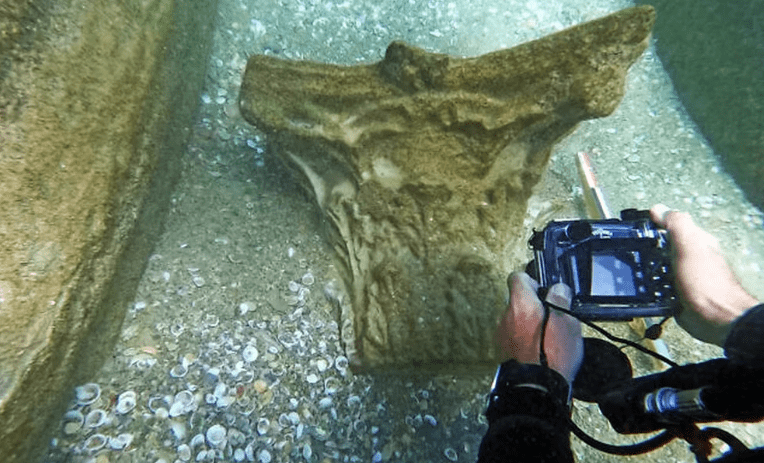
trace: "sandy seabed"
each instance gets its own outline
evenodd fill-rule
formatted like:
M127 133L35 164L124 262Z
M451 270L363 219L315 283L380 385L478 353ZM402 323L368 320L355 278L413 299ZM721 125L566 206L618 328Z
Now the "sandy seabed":
M486 426L481 414L491 377L467 378L448 376L410 378L354 376L345 366L335 311L324 295L338 290L331 252L319 235L323 220L312 199L302 191L267 147L265 136L241 120L235 100L247 57L258 53L344 64L371 62L381 59L388 43L398 38L431 51L469 56L509 47L633 5L625 1L552 2L503 0L429 1L222 0L199 114L164 235L156 246L124 324L122 336L111 358L92 381L100 386L100 397L91 403L74 400L45 461L53 462L296 461L320 462L473 461ZM718 237L745 286L761 299L764 287L758 262L764 261L762 214L745 200L683 108L651 44L630 71L624 100L611 117L585 122L558 146L529 206L529 217L548 219L581 215L581 192L573 159L578 151L588 151L612 210L646 208L657 202L690 212L703 226ZM690 453L681 441L641 457L618 457L600 453L572 437L573 450L580 462L653 461L693 461ZM682 364L720 356L720 349L698 342L670 322L663 337L673 358ZM636 439L616 434L594 405L575 402L573 418L586 432L610 443L630 443ZM763 425L724 424L747 444L764 445ZM631 355L637 372L646 373L651 364L640 355ZM137 393L135 407L118 408L127 390ZM634 337L624 325L607 324L614 333ZM183 409L176 404L187 390L194 399ZM223 442L213 433L223 426Z

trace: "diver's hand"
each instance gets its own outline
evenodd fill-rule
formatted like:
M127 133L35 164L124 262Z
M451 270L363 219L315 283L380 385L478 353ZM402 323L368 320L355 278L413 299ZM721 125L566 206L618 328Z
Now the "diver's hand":
M667 231L672 242L675 280L682 305L676 320L686 331L699 340L723 346L733 322L748 309L760 303L742 287L723 255L717 239L712 235L696 225L688 213L671 210L665 205L659 204L650 209L652 220Z
M542 303L537 294L539 284L525 273L516 272L510 275L507 282L510 292L510 303L500 320L497 334L500 353L504 360L514 359L521 363L529 363L540 364L539 356L541 325L544 315ZM582 363L583 357L583 343L579 321L566 314L551 309L545 336L545 350L548 366L562 374L571 385ZM560 282L549 289L547 300L558 306L569 309L572 298L572 290Z

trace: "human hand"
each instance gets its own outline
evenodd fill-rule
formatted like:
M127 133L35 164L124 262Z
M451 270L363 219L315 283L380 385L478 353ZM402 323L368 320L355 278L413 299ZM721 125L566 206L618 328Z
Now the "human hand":
M510 293L510 302L500 320L497 335L500 354L504 360L514 359L521 363L540 364L539 352L540 348L541 325L544 317L544 308L537 294L540 284L525 273L516 272L510 274L507 281ZM544 350L547 357L548 366L561 374L571 385L583 361L583 342L579 321L568 315L552 309L545 334ZM560 283L550 287L546 300L569 310L572 298L572 290L565 285Z
M688 213L671 210L665 205L659 204L650 209L652 221L668 231L672 244L674 277L682 306L676 318L678 323L692 336L703 341L723 346L733 322L748 309L759 303L755 298L745 291L724 257L717 239L712 235L696 225Z

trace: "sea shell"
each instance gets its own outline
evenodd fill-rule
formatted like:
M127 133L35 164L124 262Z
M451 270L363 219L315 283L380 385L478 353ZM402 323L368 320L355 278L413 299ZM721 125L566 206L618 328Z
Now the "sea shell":
M185 461L189 461L191 458L191 448L186 444L182 444L177 447L178 459L185 462Z
M277 337L278 341L287 348L290 348L297 344L298 342L297 338L292 333L285 331L281 331Z
M264 449L260 451L258 455L258 459L259 463L270 463L272 459L271 453L266 449Z
M176 417L182 415L191 411L195 408L194 396L192 392L188 390L183 390L176 394L169 412L170 417Z
M259 353L256 347L250 344L249 344L242 350L242 357L246 363L250 363L256 361L259 355Z
M320 358L316 360L316 368L317 368L319 372L324 372L328 367L328 362L326 359Z
M310 444L311 443L307 443L303 446L302 453L303 456L306 461L310 461L310 460L312 456L312 448Z
M172 403L172 398L169 396L162 396L156 395L149 398L147 404L148 408L152 413L156 413L158 409L163 408L169 407Z
M246 446L244 450L246 459L251 462L255 462L255 447L253 441Z
M199 433L200 434L197 434L191 439L190 444L191 447L194 448L204 444L205 442L205 438L203 434Z
M254 371L245 369L237 376L240 382L245 383L247 384L252 382L254 379L255 375Z
M278 377L282 376L286 373L286 369L285 365L278 363L270 365L269 366L271 367L270 371L273 375Z
M212 447L217 448L221 448L225 445L226 439L226 429L222 426L218 424L212 426L208 429L206 433L206 437L208 444Z
M205 381L211 385L217 383L219 379L220 375L220 369L216 367L212 367L207 370L204 377Z
M361 402L362 402L360 397L356 395L352 395L347 398L347 403L348 407L355 407L360 406Z
M121 450L126 448L132 443L133 439L133 435L128 433L123 433L109 439L109 447L115 450Z
M366 433L368 424L367 426L366 420L361 419L354 421L353 428L359 435L363 435Z
M242 302L238 307L238 314L242 316L249 312L254 310L256 306L255 303L251 302Z
M107 424L109 420L108 415L104 410L100 409L94 409L89 412L85 418L84 422L86 427L91 428L96 428Z
M219 318L214 314L209 314L209 313L205 315L204 320L204 324L208 327L210 328L215 327L219 324Z
M72 435L78 432L82 427L85 419L83 415L80 411L76 410L70 410L64 414L62 421L63 423L63 433L67 435Z
M177 337L181 335L184 331L184 324L179 320L175 320L170 326L170 331L173 336Z
M187 373L188 371L187 367L182 364L177 364L169 371L169 375L174 378L180 378L184 377Z
M258 434L261 435L265 435L268 431L270 427L270 421L266 418L259 418L256 425L256 429Z
M157 359L154 357L155 353L148 352L144 351L145 352L141 352L129 359L129 366L134 367L140 370L145 370L150 368L157 363Z
M227 435L227 439L231 446L236 447L242 446L246 438L244 434L240 431L232 428L228 430Z
M335 377L327 377L324 383L324 389L326 394L332 394L336 393L340 386L340 381Z
M185 424L177 421L172 421L170 424L170 430L172 435L176 441L181 441L185 439L187 432Z
M307 286L311 286L315 281L315 279L312 273L308 272L302 276L301 281L303 285Z
M217 400L216 404L218 408L226 408L236 402L236 397L234 396L228 395L223 397L222 397Z
M77 404L81 406L89 405L93 403L100 398L101 391L100 386L96 383L89 383L82 385L75 388L75 392Z
M118 398L115 408L116 413L123 414L127 414L135 408L137 401L137 397L135 391L124 391Z
M423 419L421 414L417 414L416 416L408 415L404 418L405 423L410 426L417 428L421 427L423 423Z
M332 434L330 431L328 431L320 426L316 426L313 430L313 436L317 439L321 441L324 441L329 438Z
M84 442L82 447L84 451L92 454L106 446L109 441L109 437L99 433L97 433L92 435L87 439Z
M221 382L216 385L213 395L217 398L215 399L219 399L225 396L228 389L227 385Z
M334 360L335 367L340 373L344 375L345 374L349 364L348 358L344 356L340 355Z
M449 447L444 450L444 454L447 459L453 462L457 461L458 457L457 453L454 449Z
M244 416L248 416L255 412L258 408L258 402L250 399L243 397L237 400L241 409L240 413Z
M168 412L168 413L170 417L175 417L183 415L185 412L186 414L184 405L176 401L171 406Z

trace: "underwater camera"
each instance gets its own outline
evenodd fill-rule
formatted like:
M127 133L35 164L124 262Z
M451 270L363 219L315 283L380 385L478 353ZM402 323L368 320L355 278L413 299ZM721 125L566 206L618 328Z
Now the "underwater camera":
M534 260L528 265L527 272L539 281L542 288L548 288L558 282L566 283L573 291L571 310L578 318L589 320L626 320L638 317L667 317L673 315L676 297L672 281L670 244L665 230L660 229L649 219L649 211L632 209L621 210L621 219L551 221L543 231L535 231L528 243L534 251Z

